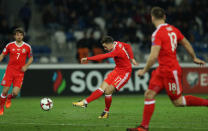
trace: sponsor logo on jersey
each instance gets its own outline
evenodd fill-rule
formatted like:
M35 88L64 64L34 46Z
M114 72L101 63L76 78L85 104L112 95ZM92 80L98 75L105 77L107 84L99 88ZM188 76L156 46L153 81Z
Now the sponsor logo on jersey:
M119 45L120 49L122 45L120 43Z
M22 52L23 53L27 52L26 51L23 47Z

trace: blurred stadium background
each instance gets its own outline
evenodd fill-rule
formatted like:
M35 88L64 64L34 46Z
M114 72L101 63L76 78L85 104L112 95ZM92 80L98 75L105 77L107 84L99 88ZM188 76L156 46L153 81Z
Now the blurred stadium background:
M141 121L143 106L143 92L147 89L152 69L141 78L136 76L136 70L143 67L149 53L151 44L150 38L152 33L155 29L151 23L150 12L151 7L155 6L159 6L165 9L167 13L167 22L174 25L180 29L185 36L189 39L197 54L203 60L208 61L208 1L206 0L0 0L0 53L7 43L13 40L12 30L17 27L23 27L26 32L25 41L32 46L34 58L34 63L26 73L21 92L19 95L24 97L20 99L15 99L12 108L5 111L5 115L0 118L0 130L28 131L28 129L33 130L50 130L105 131L111 131L124 130L128 127L133 127ZM88 110L75 109L71 106L71 102L78 100L89 94L99 86L108 72L113 69L114 65L105 63L114 63L112 59L101 61L84 65L79 64L80 57L96 55L104 52L99 42L102 36L107 34L110 35L116 40L126 42L132 45L134 54L137 60L141 63L139 67L134 67L131 78L126 86L118 93L113 98L113 105L111 109L111 115L110 119L97 121L97 117L103 109L104 105L103 98L89 105ZM174 108L169 100L167 96L159 95L157 98L158 102L156 110L151 124L152 130L157 131L178 130L176 131L204 130L208 130L207 112L207 108ZM199 68L193 64L190 58L183 48L179 46L178 51L178 60L182 63L183 73L182 79L184 88L184 93L193 93L205 98L208 91L208 68ZM54 102L54 108L49 112L41 112L39 105L40 98L50 96ZM3 77L8 59L7 57L0 66L0 78ZM180 121L175 120L180 117Z
M32 45L35 58L35 63L79 63L79 56L90 56L94 54L102 53L101 46L99 43L100 38L105 34L111 35L116 40L122 41L130 43L133 47L136 58L140 62L145 62L149 53L149 48L151 44L150 38L154 28L151 23L150 14L150 8L156 5L164 8L167 13L167 22L174 25L180 29L191 42L195 50L200 57L205 60L208 60L208 22L206 14L208 13L208 0L151 0L99 0L101 1L93 0L27 0L20 0L16 1L12 0L0 0L0 36L1 50L12 38L12 30L16 27L23 26L27 34L25 40ZM178 51L179 61L186 62L191 62L191 60L184 51L183 49L179 48ZM108 61L101 61L104 62L111 62L110 60Z

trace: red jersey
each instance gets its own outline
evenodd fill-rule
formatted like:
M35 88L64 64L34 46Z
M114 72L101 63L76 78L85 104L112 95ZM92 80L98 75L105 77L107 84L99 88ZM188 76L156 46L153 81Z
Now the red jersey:
M133 59L134 58L131 46L128 44L122 42L116 41L114 43L114 47L112 51L108 53L104 54L102 54L86 58L89 60L96 60L96 61L108 58L113 57L116 65L115 70L119 71L117 72L122 72L131 71L132 69L131 63L130 59Z
M160 73L161 74L165 73L166 74L175 70L181 71L181 69L177 59L176 53L176 49L179 41L181 41L184 37L182 33L175 27L171 25L164 23L166 24L163 24L159 25L155 31L152 35L152 46L158 45L156 46L161 46L161 48L159 54L158 60L159 64L158 70Z
M17 45L15 40L15 42L10 42L12 43L7 44L3 51L4 56L5 55L9 54L9 62L7 68L14 69L17 71L21 72L22 67L25 65L26 60L27 56L29 59L32 55L31 45L30 47L30 45L24 42L23 43L22 45Z

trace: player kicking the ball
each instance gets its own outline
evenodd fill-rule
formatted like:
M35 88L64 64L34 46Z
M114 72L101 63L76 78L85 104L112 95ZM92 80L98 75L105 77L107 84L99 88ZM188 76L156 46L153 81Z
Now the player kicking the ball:
M178 43L184 46L187 51L192 58L194 63L201 65L205 65L205 62L197 58L193 49L189 42L182 34L178 29L171 25L165 23L165 18L166 18L164 10L159 7L154 7L151 11L151 15L153 23L157 29L155 31L152 36L152 45L150 55L144 68L138 71L138 76L143 76L150 68L156 61L158 58L159 66L154 72L153 70L148 89L145 93L144 109L143 114L143 118L142 122L140 126L136 128L130 128L126 130L131 131L147 131L148 129L150 120L154 111L155 105L155 96L164 88L174 105L178 107L189 106L208 106L208 100L189 95L183 96L182 95L181 72L181 68L177 60L176 54L176 50Z
M97 61L108 58L113 57L115 61L116 66L114 70L108 74L107 78L104 81L101 85L99 89L95 90L90 96L83 100L79 102L73 102L73 105L76 106L83 107L87 107L87 104L97 99L103 95L104 93L105 95L105 107L104 112L98 117L101 118L108 118L109 114L109 110L111 105L112 99L112 93L115 91L119 91L128 81L131 75L132 69L131 61L134 65L138 65L138 64L134 58L131 46L128 44L122 42L116 41L114 41L112 37L108 36L107 36L103 38L101 42L105 50L109 51L109 53L103 54L98 55L81 59L81 63L85 63L88 60L93 60Z
M5 56L5 55L9 54L9 62L1 84L3 87L3 88L0 99L0 115L3 115L5 102L6 100L6 108L10 108L11 104L11 99L16 97L20 91L22 84L24 76L24 72L26 71L28 67L32 62L33 60L31 46L24 42L23 43L24 33L23 29L19 28L16 28L14 32L14 36L16 41L7 44L2 53L0 56L0 61L2 61ZM12 83L13 83L13 87L12 94L10 94L7 96L9 89ZM27 56L29 58L27 63L26 64L26 60Z

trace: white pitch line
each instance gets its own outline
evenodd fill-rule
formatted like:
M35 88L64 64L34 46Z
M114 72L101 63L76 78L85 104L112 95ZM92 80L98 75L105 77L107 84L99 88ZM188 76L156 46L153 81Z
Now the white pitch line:
M135 125L135 123L131 123L130 125L130 123L127 125L123 125L125 124L120 123L116 125L108 124L80 124L64 123L20 123L10 122L12 123L4 122L0 122L0 124L16 125L44 125L48 126L46 125L51 126L75 126L90 127L95 127L99 126L106 127L123 127L127 128L127 127L131 128L132 126L132 129ZM208 128L193 128L177 127L172 128L170 127L162 127L152 126L149 128L165 129L185 129L200 130L198 129L203 130L208 130Z

